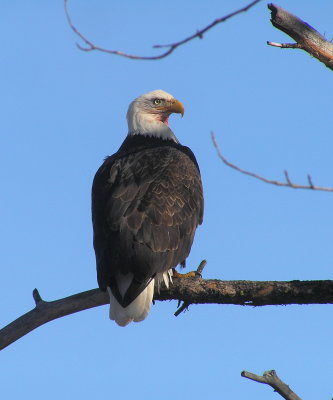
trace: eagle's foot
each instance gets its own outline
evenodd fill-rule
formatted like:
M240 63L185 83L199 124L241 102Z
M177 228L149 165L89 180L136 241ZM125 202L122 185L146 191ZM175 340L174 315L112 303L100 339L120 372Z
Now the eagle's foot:
M206 260L202 260L198 267L196 271L192 271L188 273L182 274L181 274L174 269L173 270L173 277L187 278L190 277L201 278L202 276L202 272L207 262ZM188 308L190 304L189 302L184 301L182 305L180 307L181 302L179 299L178 305L178 309L174 314L176 317L184 311L189 309Z
M173 268L173 273L172 277L181 278L188 278L197 277L201 278L202 276L200 272L196 271L191 271L187 273L181 274L183 273L180 273L174 269Z
M178 278L193 278L191 277L198 278L202 278L202 272L207 262L206 260L203 260L199 265L196 271L191 271L187 273L183 274L178 272L174 267L173 270L173 275L171 276Z

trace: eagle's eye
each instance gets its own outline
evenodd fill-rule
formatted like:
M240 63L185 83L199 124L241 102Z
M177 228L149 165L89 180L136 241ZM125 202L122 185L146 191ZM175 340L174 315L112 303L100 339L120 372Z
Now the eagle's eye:
M159 105L163 102L162 101L161 99L157 99L157 98L153 100L153 104L155 105Z

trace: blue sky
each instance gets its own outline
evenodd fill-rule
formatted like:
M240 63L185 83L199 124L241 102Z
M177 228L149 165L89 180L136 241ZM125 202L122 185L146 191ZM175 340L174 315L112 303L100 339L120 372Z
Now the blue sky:
M204 278L267 280L332 279L332 193L299 191L267 185L233 171L221 163L211 142L210 132L214 131L225 156L240 166L273 179L282 179L285 168L296 183L306 183L306 174L311 173L315 185L332 186L332 120L332 72L302 51L276 49L266 45L266 41L291 42L290 38L271 26L269 12L265 2L209 32L203 40L193 40L162 61L133 61L96 52L86 53L75 48L76 39L66 23L62 1L2 1L0 8L1 54L1 195L1 325L5 325L34 307L31 292L36 286L45 300L53 300L96 287L95 267L90 216L90 190L93 177L103 158L117 150L127 132L125 116L128 104L139 95L155 89L164 89L183 102L186 110L184 118L172 117L169 123L180 141L194 150L202 172L206 203L204 224L198 230L187 265L196 267L203 258L208 260ZM199 305L178 317L172 316L178 305L174 302L155 303L148 320L121 329L108 320L108 306L86 311L48 323L13 344L1 353L1 398L65 399L118 398L154 399L252 398L269 400L279 398L271 389L239 377L243 368L259 374L273 368L303 399L332 398L332 311L329 305L248 308L237 306ZM121 1L72 0L69 5L72 18L79 29L98 45L146 55L154 54L151 44L177 41L214 20L244 5L244 1ZM279 4L308 22L328 38L333 37L333 3L327 0L315 4L311 1L283 1Z

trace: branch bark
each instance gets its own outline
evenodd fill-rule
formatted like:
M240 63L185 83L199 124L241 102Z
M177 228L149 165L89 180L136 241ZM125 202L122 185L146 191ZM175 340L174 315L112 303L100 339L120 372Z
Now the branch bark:
M242 371L241 376L257 382L267 384L270 386L286 400L301 400L301 398L299 397L278 377L275 370L272 370L264 372L263 377L246 371Z
M155 292L154 299L159 301L172 300L182 301L188 304L228 304L254 306L298 304L333 304L333 281L326 280L322 281L292 281L288 282L270 281L234 281L206 280L199 278L174 278L174 282L169 289L162 287L159 293ZM95 289L80 293L61 299L49 302L43 300L35 288L33 295L36 307L0 330L0 350L4 348L38 327L52 320L87 309L107 304L109 300L107 294Z
M283 44L272 42L267 42L268 45L283 48L296 48L304 50L323 63L333 71L333 44L325 39L322 35L307 23L280 7L271 3L267 5L271 12L271 22L273 26L282 31L294 39L298 43L292 44Z

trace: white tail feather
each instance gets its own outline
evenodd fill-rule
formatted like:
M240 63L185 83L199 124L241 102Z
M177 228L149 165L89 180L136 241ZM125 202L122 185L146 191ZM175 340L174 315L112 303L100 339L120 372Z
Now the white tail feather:
M121 306L113 295L110 288L106 287L110 297L110 314L109 312L110 319L115 321L120 326L127 326L131 321L139 322L145 319L149 313L153 297L155 280L156 279L158 287L158 289L162 280L168 288L169 286L169 282L172 282L172 270L158 274L157 275L132 303L125 308ZM120 275L116 278L120 294L123 296L132 281L133 274L128 274L126 275Z
M128 325L131 321L139 322L146 318L149 312L153 297L154 289L154 278L140 295L130 304L125 308L121 306L113 295L109 287L107 288L110 298L110 319L115 321L119 326L124 326Z

